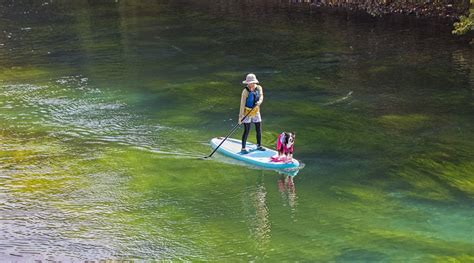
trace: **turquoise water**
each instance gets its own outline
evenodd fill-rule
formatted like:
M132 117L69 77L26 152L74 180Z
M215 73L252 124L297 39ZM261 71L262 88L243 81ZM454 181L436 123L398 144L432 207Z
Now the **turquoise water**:
M474 179L473 48L451 36L449 26L417 20L395 18L381 19L324 13L300 14L280 2L260 1L252 5L245 2L133 1L73 1L24 2L2 3L0 22L0 258L5 261L60 260L152 259L230 261L411 262L469 262L474 260L473 218ZM249 71L255 73L264 87L265 100L262 106L264 145L272 147L280 131L297 131L295 158L306 164L296 177L244 166L218 154L209 161L198 158L210 153L209 138L225 135L236 122L242 80Z

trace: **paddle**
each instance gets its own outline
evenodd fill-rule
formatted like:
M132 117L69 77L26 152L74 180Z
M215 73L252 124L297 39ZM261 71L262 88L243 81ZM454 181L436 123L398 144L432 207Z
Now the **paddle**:
M240 121L240 123L236 124L232 129L221 142L212 152L211 154L205 157L203 157L204 159L212 157L212 156L217 150L224 142L224 141L228 139L228 137L232 135L241 125L243 121L255 108L254 106Z

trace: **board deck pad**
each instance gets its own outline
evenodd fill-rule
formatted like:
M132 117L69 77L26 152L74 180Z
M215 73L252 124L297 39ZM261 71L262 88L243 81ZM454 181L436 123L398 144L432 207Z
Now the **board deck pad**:
M300 165L299 161L295 159L291 162L286 163L284 162L273 162L270 157L278 155L277 151L264 147L267 151L262 151L255 149L258 147L254 144L247 141L246 147L249 153L245 154L241 153L241 140L234 139L228 138L220 147L217 151L218 152L238 160L257 166L273 169L294 169L299 167ZM220 137L211 139L211 145L214 150L221 142L224 138Z

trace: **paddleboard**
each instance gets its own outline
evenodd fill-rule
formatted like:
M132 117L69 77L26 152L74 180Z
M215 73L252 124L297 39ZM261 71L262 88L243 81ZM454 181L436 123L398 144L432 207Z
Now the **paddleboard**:
M278 162L272 161L272 156L277 156L277 151L264 147L267 150L263 151L255 149L258 147L254 144L249 142L248 141L246 145L249 153L245 154L241 153L241 140L229 138L219 147L217 151L229 157L257 166L273 169L292 169L297 168L301 165L298 160L294 159L290 162ZM211 139L211 145L214 150L221 142L224 138L220 137Z

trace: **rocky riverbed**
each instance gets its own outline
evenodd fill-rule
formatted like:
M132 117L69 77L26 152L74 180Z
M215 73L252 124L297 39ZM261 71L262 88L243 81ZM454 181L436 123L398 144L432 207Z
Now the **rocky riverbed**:
M388 14L403 14L428 17L436 17L447 18L453 20L458 19L459 16L467 14L469 10L469 0L463 0L459 1L447 0L436 1L430 0L421 1L417 0L406 0L402 1L384 0L361 1L355 0L291 0L291 3L298 4L308 5L312 8L331 7L341 8L351 10L362 10L374 16L380 16Z

